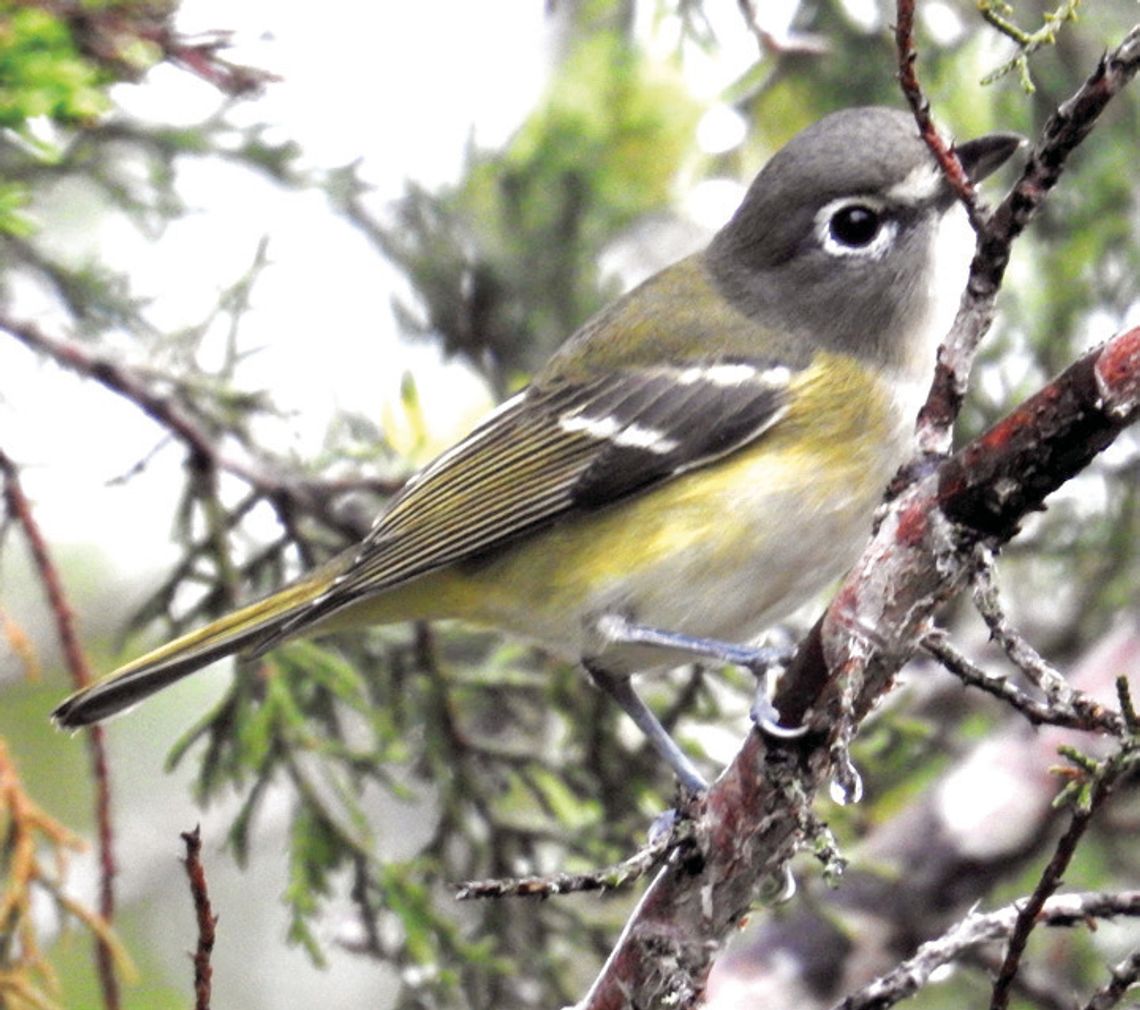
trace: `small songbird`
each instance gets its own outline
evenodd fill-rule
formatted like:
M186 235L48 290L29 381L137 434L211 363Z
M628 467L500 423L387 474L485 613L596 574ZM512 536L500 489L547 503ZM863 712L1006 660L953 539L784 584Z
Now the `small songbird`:
M146 654L64 701L52 714L59 726L78 727L104 719L231 652L260 654L289 639L353 627L421 619L459 618L520 634L583 663L593 680L617 700L691 789L705 781L630 686L631 673L699 656L748 663L747 642L805 602L854 563L886 484L912 447L914 420L963 291L975 241L965 213L908 114L870 106L834 113L802 131L771 159L755 179L738 211L706 247L648 279L583 325L526 387L406 483L361 543L271 595ZM1003 164L1023 141L1001 132L958 145L957 156L975 183Z

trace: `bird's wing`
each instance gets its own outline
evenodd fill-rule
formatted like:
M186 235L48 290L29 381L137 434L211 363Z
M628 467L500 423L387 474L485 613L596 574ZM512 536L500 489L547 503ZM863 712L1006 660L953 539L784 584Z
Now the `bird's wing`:
M616 371L587 382L557 382L530 388L505 403L457 445L416 474L376 522L355 558L322 596L275 640L288 636L300 626L400 582L460 560L485 555L570 513L594 510L725 455L763 435L786 414L792 372L786 367L739 360L686 367L658 367Z

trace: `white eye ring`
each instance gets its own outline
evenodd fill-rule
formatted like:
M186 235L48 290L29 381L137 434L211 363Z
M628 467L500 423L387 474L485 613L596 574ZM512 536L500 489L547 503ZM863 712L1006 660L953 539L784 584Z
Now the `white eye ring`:
M833 233L832 226L833 220L840 211L849 208L868 208L881 214L883 207L881 200L870 197L845 197L829 202L820 209L815 218L815 234L820 245L829 255L841 257L855 257L878 260L889 250L897 234L897 222L888 218L880 217L880 224L877 232L870 241L862 245L851 245L838 240Z

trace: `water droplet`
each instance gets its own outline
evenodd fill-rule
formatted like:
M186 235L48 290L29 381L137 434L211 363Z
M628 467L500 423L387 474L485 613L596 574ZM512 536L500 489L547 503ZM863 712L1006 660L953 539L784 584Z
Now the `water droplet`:
M833 801L844 806L860 802L863 795L863 785L861 777L854 765L848 759L836 769L835 775L829 785L829 794Z

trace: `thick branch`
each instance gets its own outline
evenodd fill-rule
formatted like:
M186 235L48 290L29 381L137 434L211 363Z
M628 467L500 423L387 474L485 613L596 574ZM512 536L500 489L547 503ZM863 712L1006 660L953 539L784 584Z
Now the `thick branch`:
M708 1008L766 1007L774 992L782 994L780 1004L810 1010L830 1006L851 992L852 979L863 985L872 977L894 971L901 953L910 956L923 939L939 936L996 887L1020 879L1054 842L1058 780L1041 772L1056 761L1058 747L1073 740L1071 729L1054 722L1027 734L1024 711L1012 708L964 754L954 753L939 775L928 781L919 797L869 825L848 854L852 862L839 888L810 887L808 898L782 910L780 916L763 916L715 962L708 986ZM1065 671L1074 691L1107 706L1116 695L1115 680L1120 670L1135 668L1140 655L1140 628L1123 621ZM948 678L936 678L937 688L926 692L911 716L935 721L961 701L960 693ZM1078 726L1083 729L1119 736L1119 725ZM923 665L915 669L910 683L930 678ZM988 802L972 802L985 789Z

